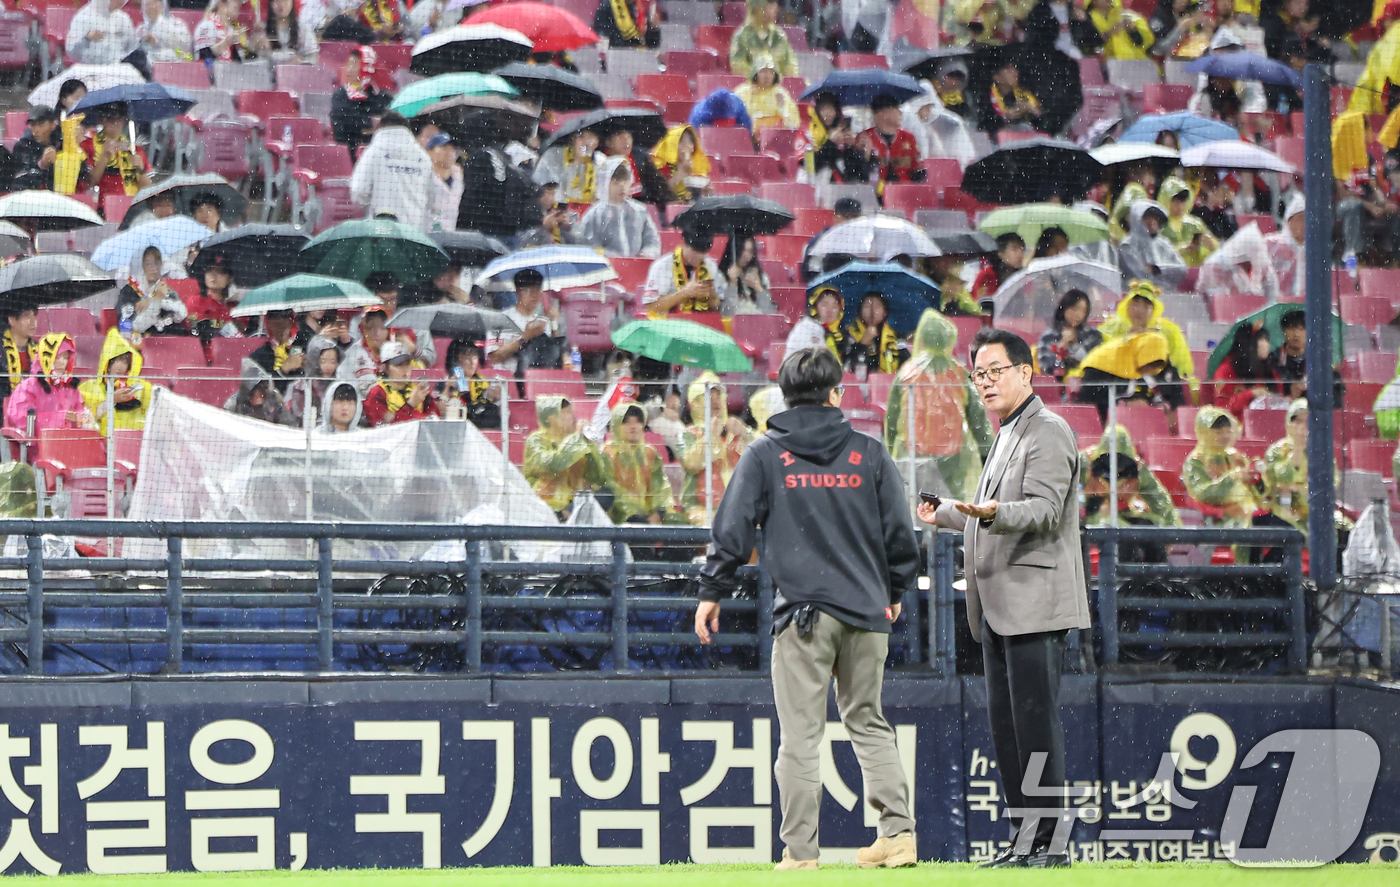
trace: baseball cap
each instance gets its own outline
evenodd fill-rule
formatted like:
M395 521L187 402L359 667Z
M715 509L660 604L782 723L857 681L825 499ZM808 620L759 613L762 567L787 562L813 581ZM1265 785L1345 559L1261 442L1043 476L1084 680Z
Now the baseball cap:
M58 120L58 116L57 112L53 107L45 105L36 105L31 107L29 111L28 122L33 123L53 122Z
M408 361L412 356L408 349L402 342L395 340L388 340L381 347L379 356L382 363L389 365L398 365Z
M446 133L438 133L429 140L426 147L430 150L449 144L454 144L452 137Z

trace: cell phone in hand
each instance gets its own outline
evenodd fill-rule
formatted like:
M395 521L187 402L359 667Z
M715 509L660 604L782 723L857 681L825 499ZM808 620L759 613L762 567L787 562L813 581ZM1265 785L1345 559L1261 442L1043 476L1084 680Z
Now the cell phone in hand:
M925 503L936 509L940 507L942 500L938 495L924 491L920 491L919 496L920 500Z

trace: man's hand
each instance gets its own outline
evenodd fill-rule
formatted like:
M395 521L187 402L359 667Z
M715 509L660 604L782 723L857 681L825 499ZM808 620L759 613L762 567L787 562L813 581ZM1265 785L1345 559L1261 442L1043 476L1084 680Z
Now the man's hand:
M922 522L933 525L936 521L936 513L937 509L932 505L926 502L921 501L917 508L917 515ZM963 503L954 502L954 506L961 506Z
M52 165L56 158L57 151L53 146L45 148L38 161L37 164L40 169L47 169Z
M902 603L895 603L890 608L890 622L892 624L898 620L902 612Z
M522 341L528 341L545 333L547 326L546 322L540 318L529 322L520 337Z
M105 32L95 29L90 31L86 35L86 39L90 42L97 42L103 40L105 36Z
M999 507L996 499L986 503L978 504L958 502L954 505L960 513L981 520L993 520Z
M707 645L711 643L711 632L718 634L718 619L720 611L720 603L716 601L702 601L698 604L695 619L695 632L703 644Z
M300 371L305 365L305 354L290 354L283 362L280 371L284 373L292 373Z

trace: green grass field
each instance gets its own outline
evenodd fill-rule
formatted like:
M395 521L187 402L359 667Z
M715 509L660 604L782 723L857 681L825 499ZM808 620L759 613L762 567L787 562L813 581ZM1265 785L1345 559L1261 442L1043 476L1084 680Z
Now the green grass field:
M61 877L76 887L169 887L228 883L233 887L339 887L456 887L642 887L647 884L668 887L768 887L781 884L846 885L933 885L937 887L1033 887L1233 887L1237 885L1283 884L1313 887L1392 887L1400 882L1400 865L1333 865L1311 869L1244 869L1228 864L1146 864L1102 863L1049 872L1016 870L978 871L970 864L924 864L913 869L864 871L851 866L829 866L814 872L773 872L770 867L751 865L677 865L654 868L474 868L434 870L355 870L107 876L84 874Z

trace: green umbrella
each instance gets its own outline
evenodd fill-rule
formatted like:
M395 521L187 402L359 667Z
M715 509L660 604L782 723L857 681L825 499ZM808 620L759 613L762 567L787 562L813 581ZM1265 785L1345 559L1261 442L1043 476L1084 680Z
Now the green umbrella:
M1086 243L1101 241L1109 237L1108 223L1090 211L1050 203L1032 203L995 210L987 214L978 227L993 237L1012 232L1019 234L1028 245L1034 245L1038 240L1043 229L1050 227L1059 227L1065 231L1071 244Z
M1207 372L1209 377L1213 377L1218 367L1227 360L1237 332L1242 327L1247 325L1252 329L1262 326L1267 333L1272 347L1276 350L1283 342L1284 337L1281 321L1284 316L1296 312L1303 312L1304 306L1300 303L1282 303L1274 302L1235 322L1229 331L1219 342L1210 355ZM1332 351L1335 366L1343 356L1344 327L1340 318L1332 314Z
M731 336L702 324L684 320L632 321L612 334L612 341L619 349L644 356L663 363L680 364L721 372L747 372L752 370L752 365L742 349Z
M470 72L441 75L410 84L398 93L390 107L408 117L414 116L428 106L455 96L498 95L512 97L518 96L520 92L507 81L496 75Z
M406 285L430 279L442 271L448 263L448 256L438 245L414 227L385 219L358 219L344 222L325 231L313 239L302 249L308 266L317 274L362 281L375 271L392 271Z
M314 274L300 273L249 290L231 314L236 317L260 316L272 311L287 310L302 312L326 310L354 309L380 304L381 300L362 285L354 281Z

